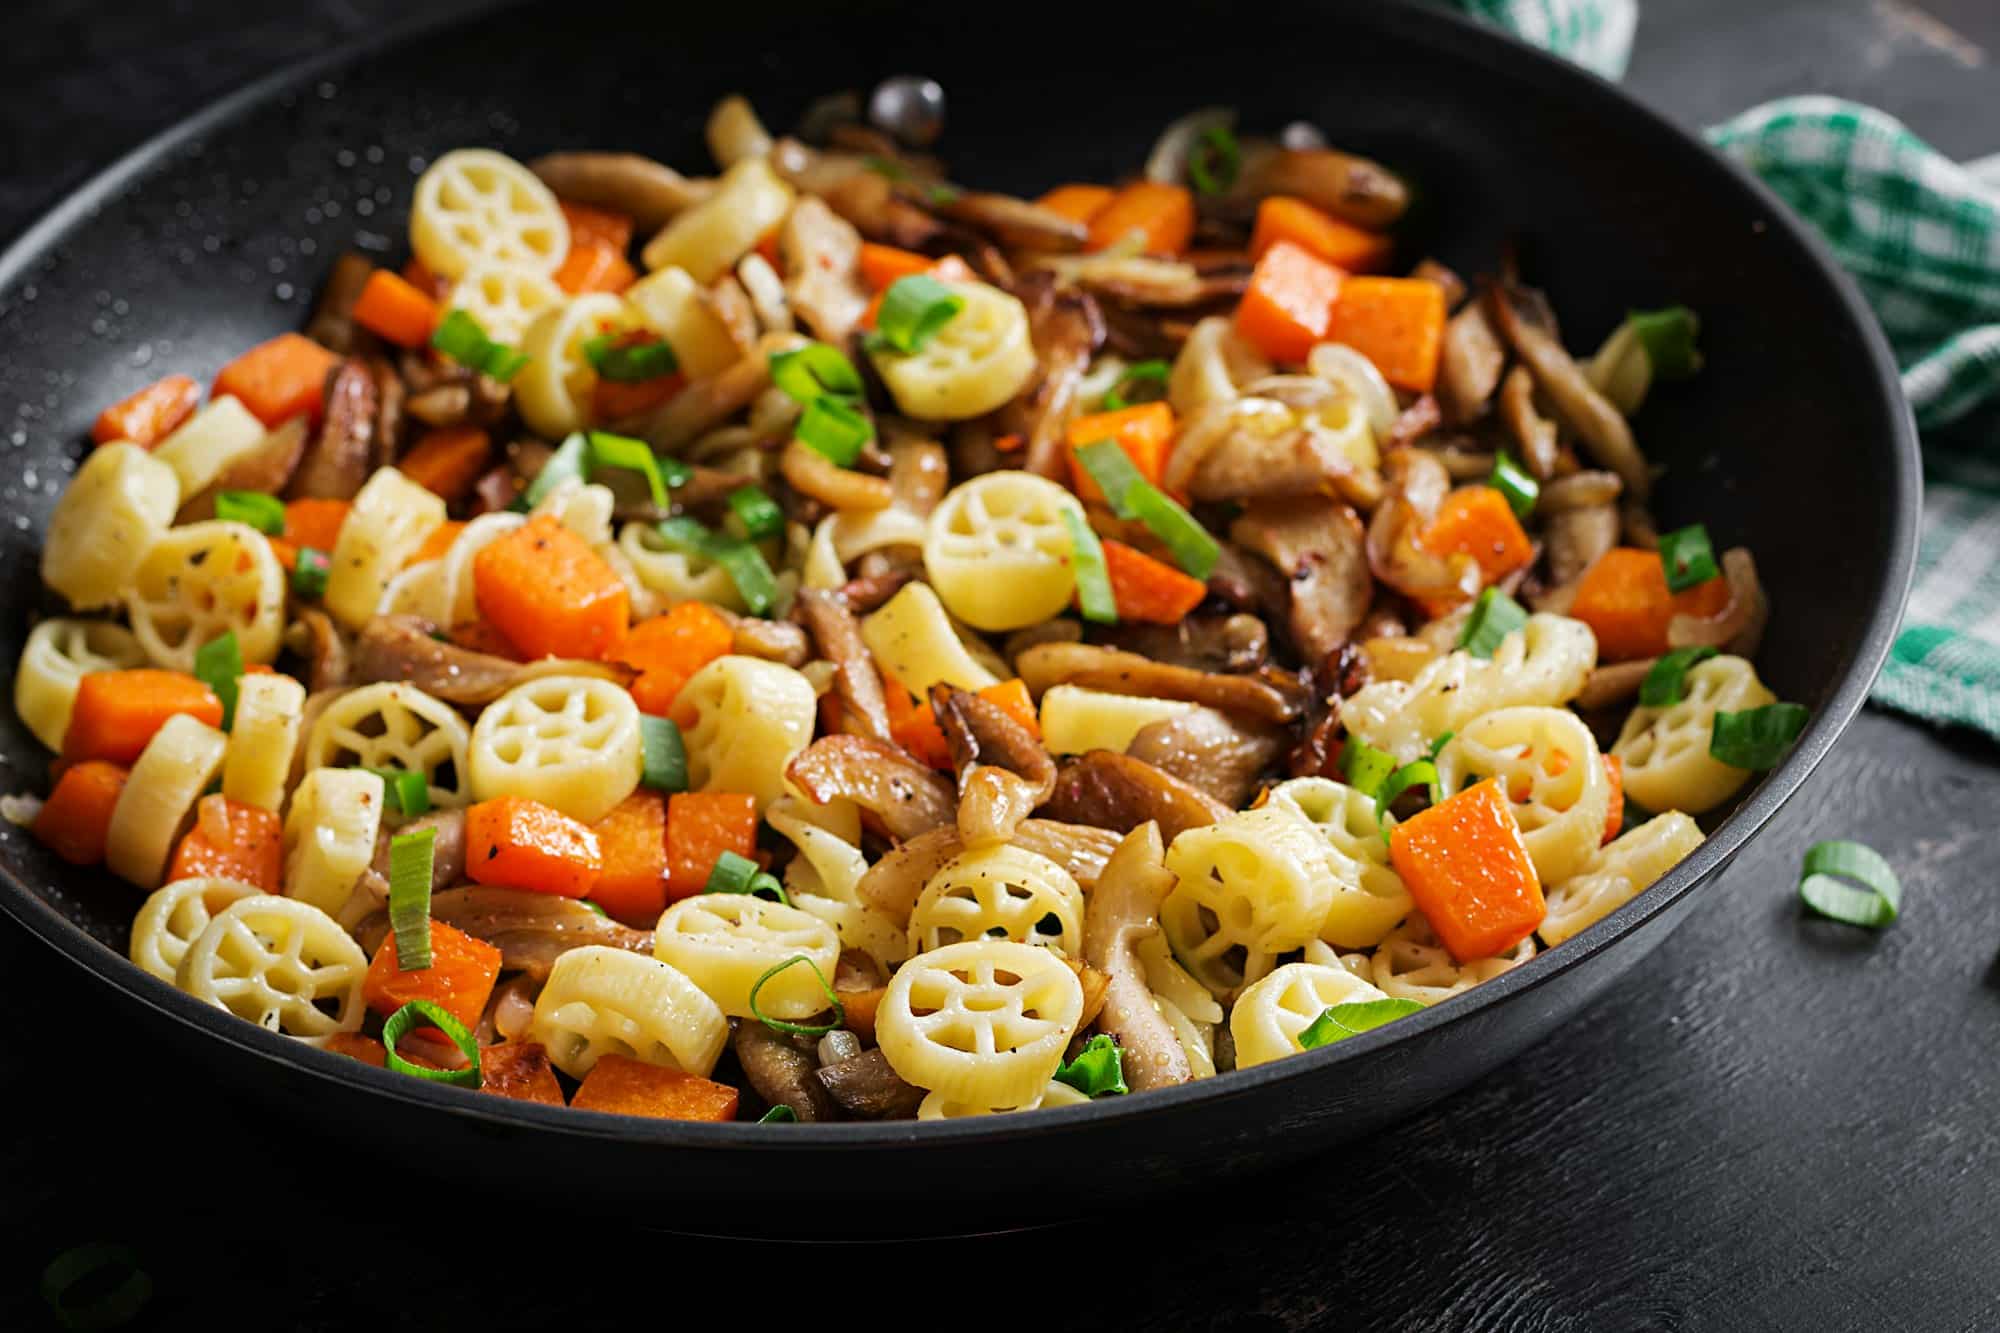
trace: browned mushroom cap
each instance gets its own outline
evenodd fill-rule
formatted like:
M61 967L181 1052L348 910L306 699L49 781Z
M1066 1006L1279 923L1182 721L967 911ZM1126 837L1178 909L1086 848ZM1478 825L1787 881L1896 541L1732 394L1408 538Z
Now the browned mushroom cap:
M1009 248L1074 251L1082 246L1089 232L1085 224L1056 211L1011 196L983 191L958 190L939 194L934 207L941 216L985 232Z
M396 828L384 826L379 829L372 864L374 871L386 881L390 874L390 847L396 836L430 829L434 834L432 860L432 892L440 891L464 879L465 855L465 815L463 810L451 809L430 812Z
M1604 504L1566 508L1548 517L1544 526L1548 580L1554 586L1569 586L1582 576L1597 559L1616 544L1619 531L1619 517L1614 504Z
M1348 505L1322 495L1308 494L1284 499L1255 501L1230 525L1231 540L1265 557L1289 582L1289 631L1302 656L1316 662L1345 643L1367 613L1373 594L1364 527Z
M619 422L620 427L634 428L657 449L675 452L745 408L770 385L769 353L798 345L795 335L767 335L753 355L743 357L722 370L693 381L666 403L635 423Z
M680 212L714 192L714 181L687 178L665 165L637 154L602 152L561 152L544 156L529 163L530 168L558 196L569 201L625 213L633 218L635 227L644 233L659 229Z
M1240 296L1247 287L1248 269L1204 273L1186 261L1107 253L1054 257L1036 261L1036 268L1053 274L1062 284L1078 286L1121 305L1144 310L1183 310Z
M1487 316L1483 303L1474 302L1462 308L1448 323L1441 347L1438 369L1437 395L1447 421L1461 426L1483 416L1498 385L1506 359L1506 348Z
M343 688L350 683L350 656L347 643L342 633L325 612L313 607L307 607L297 611L296 620L305 641L302 654L308 661L308 689L315 694Z
M852 1116L864 1119L912 1119L926 1094L924 1090L906 1082L895 1072L880 1049L876 1048L847 1060L819 1068L814 1075L842 1110Z
M1136 1092L1188 1082L1193 1075L1185 1053L1173 1031L1155 1005L1136 952L1137 945L1158 929L1157 912L1176 879L1163 866L1164 848L1159 826L1149 823L1134 829L1115 850L1087 903L1084 930L1085 958L1091 966L1108 976L1104 1002L1097 1019L1099 1029L1115 1037L1122 1051L1125 1078Z
M793 177L803 190L821 196L829 207L871 240L914 250L927 250L946 236L947 226L918 205L899 195L889 178L869 169L855 158L855 164L842 173L814 171ZM804 182L831 174L824 187L816 189ZM839 156L821 155L824 160Z
M653 932L632 929L598 914L581 901L552 895L468 884L432 895L431 915L502 950L502 969L527 973L537 981L545 981L556 958L570 949L586 945L602 945L652 955ZM354 934L371 956L388 929L387 913L376 913L356 927Z
M1152 661L1134 654L1085 644L1043 643L1021 652L1014 665L1032 693L1038 698L1050 685L1067 683L1119 693L1193 702L1274 722L1288 722L1301 715L1304 693L1294 678L1286 682L1268 673L1253 676L1209 673Z
M587 660L550 659L524 664L436 640L427 622L413 616L380 616L372 618L355 638L352 667L353 677L357 682L408 681L429 694L456 705L484 705L522 682L550 675L598 677L623 684L630 681L631 671L614 664Z
M1285 748L1289 734L1279 727L1200 708L1143 726L1127 747L1126 754L1191 785L1232 810L1242 807L1257 787L1261 776L1271 768Z
M1056 776L1053 794L1045 808L1048 816L1065 822L1108 829L1122 833L1148 821L1156 822L1169 842L1187 829L1211 824L1228 815L1231 809L1205 792L1141 760L1109 750L1094 750L1065 762Z
M965 848L956 827L941 827L910 840L884 854L857 882L856 891L863 903L885 913L899 924L905 924L922 890L938 869ZM1009 842L1063 866L1088 893L1093 887L1118 841L1118 835L1105 829L1033 817L1020 824Z
M939 684L932 687L929 701L961 780L957 824L962 841L971 848L1010 840L1026 818L1050 796L1056 781L1055 764L1038 739L1008 713L974 693Z
M778 245L786 276L786 292L793 309L819 339L838 346L844 344L866 310L869 299L859 283L858 268L861 240L857 230L814 195L802 196L787 215L779 234Z
M322 288L306 331L307 337L338 354L345 355L355 349L356 330L352 320L353 306L375 269L375 264L366 257L353 251L345 251L337 257Z
M1425 257L1411 271L1410 276L1415 279L1431 282L1443 291L1448 309L1456 308L1467 295L1468 288L1463 278L1453 269L1432 257Z
M888 479L840 466L816 449L795 438L787 443L780 457L780 472L795 491L837 511L874 511L888 508L894 502L894 493Z
M1498 406L1501 420L1519 447L1529 471L1539 479L1548 479L1554 471L1558 456L1558 434L1555 423L1541 416L1534 403L1534 377L1525 366L1516 365L1507 375L1501 389Z
M1288 149L1271 146L1246 152L1238 178L1228 193L1228 199L1253 202L1274 194L1300 198L1335 216L1364 227L1382 229L1395 223L1408 207L1409 193L1402 179L1372 160L1330 149Z
M293 477L288 492L290 498L352 499L373 471L379 395L374 376L366 362L351 357L341 362L328 375L322 424Z
M1485 294L1490 316L1527 368L1559 417L1574 432L1595 460L1618 474L1630 495L1642 500L1650 490L1650 473L1625 418L1592 384L1556 338L1553 319L1541 294L1525 288L1494 285Z
M1244 398L1212 403L1198 412L1182 431L1166 466L1166 488L1185 492L1202 501L1234 501L1292 496L1333 489L1369 505L1380 491L1373 478L1347 454L1333 434L1302 421L1293 403L1258 394L1254 385ZM1274 393L1298 394L1297 405L1312 407L1306 396L1330 397L1338 391L1325 382L1301 376L1285 376L1257 382Z
M1172 626L1128 621L1099 631L1102 643L1158 661L1205 671L1252 672L1269 661L1270 635L1264 621L1252 614L1241 612L1227 615L1191 614ZM1008 640L1009 659L1031 644L1059 638L1077 641L1076 621L1060 620L1048 624L1069 627L1069 632L1037 633L1041 626L1019 634L1035 636Z
M375 384L377 401L374 438L374 464L376 468L391 465L402 450L404 430L404 410L407 391L394 364L384 356L372 355L365 359ZM480 386L495 383L486 377L480 377L474 382ZM482 394L476 391L472 395L472 403L482 404ZM482 417L479 424L492 425L492 417Z
M751 616L738 616L724 612L732 622L732 651L738 655L754 657L796 668L811 660L811 651L806 632L797 624Z
M1023 274L1012 288L1029 312L1031 338L1040 374L1021 393L994 414L999 433L1020 435L1025 442L1019 466L1045 476L1066 475L1064 436L1068 421L1078 408L1082 381L1096 350L1104 344L1105 328L1102 313L1089 294L1071 289L1059 289L1047 273Z
M881 680L870 653L860 635L858 623L842 593L808 588L800 590L796 610L822 656L835 665L834 689L843 709L843 730L886 745L891 743L890 722Z
M225 490L252 490L273 495L282 493L304 453L308 434L306 417L293 417L267 433L259 444L248 453L232 460L210 485L184 503L176 515L175 524L182 525L214 518L216 495Z
M1588 710L1608 707L1623 703L1635 697L1657 658L1597 665L1592 669L1574 702L1578 708Z
M894 840L907 841L929 831L950 825L955 819L957 801L951 783L898 747L859 736L840 735L821 738L796 755L786 769L786 777L815 803L825 804L841 796L852 800L870 817L870 823Z
M731 1047L751 1088L771 1106L788 1106L802 1123L833 1119L834 1105L825 1085L816 1076L817 1060L807 1040L778 1032L755 1020L739 1020L732 1025Z

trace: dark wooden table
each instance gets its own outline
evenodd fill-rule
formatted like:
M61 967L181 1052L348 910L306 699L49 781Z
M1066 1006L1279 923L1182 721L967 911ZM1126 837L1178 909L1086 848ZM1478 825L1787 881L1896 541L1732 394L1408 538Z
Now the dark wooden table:
M1031 1301L1033 1327L1518 1329L1747 1328L2000 1329L2000 818L2000 749L1869 711L1680 932L1610 996L1530 1056L1403 1127L1283 1175L1063 1231L871 1252L786 1250L668 1236L580 1216L457 1212L450 1203L243 1111L196 1072L130 1048L88 988L10 930L0 930L0 1006L12 1038L0 1050L6 1133L0 1137L0 1327L48 1327L33 1286L49 1257L82 1240L117 1239L137 1247L158 1284L145 1324L165 1328L599 1328L631 1315L668 1327L729 1299L741 1326L804 1319L830 1328L847 1309L880 1323L908 1297L922 1317ZM285 7L207 0L149 5L36 0L11 13L0 49L0 232L12 232L116 152L244 80L408 11L402 0L319 0ZM1691 126L1786 92L1828 91L1876 102L1961 157L2000 150L2000 3L1969 0L1646 0L1629 86ZM1803 849L1828 836L1863 838L1891 858L1906 884L1906 919L1878 937L1800 918L1793 887ZM1990 413L1957 432L2000 450L2000 417ZM743 1273L782 1287L792 1313L733 1281Z

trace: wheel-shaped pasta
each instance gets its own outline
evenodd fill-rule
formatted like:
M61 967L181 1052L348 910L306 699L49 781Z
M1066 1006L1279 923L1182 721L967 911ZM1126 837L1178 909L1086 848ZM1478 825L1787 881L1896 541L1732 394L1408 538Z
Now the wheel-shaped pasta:
M1071 967L1051 951L1000 939L960 942L909 960L893 976L876 1011L876 1036L881 1050L896 1073L906 1081L958 1103L993 1107L1022 1105L1035 1097L1059 1067L1066 1045L1082 1020L1082 987Z
M980 661L959 636L936 593L929 584L913 581L861 622L862 638L882 671L912 693L924 698L933 684L947 683L961 689L978 690L998 683L998 676Z
M193 819L196 802L221 769L226 747L225 734L187 714L175 714L156 731L136 761L114 805L106 832L106 868L140 888L151 890L161 884L172 850Z
M676 968L658 959L608 946L594 945L572 948L557 957L535 1005L529 1035L544 1046L555 1066L574 1077L583 1078L603 1054L616 1054L702 1076L710 1074L729 1037L728 1021L715 1001Z
M690 789L749 793L755 797L760 813L787 792L785 770L793 758L810 743L817 716L817 699L810 682L800 672L779 663L733 654L714 659L691 676L674 700L673 717L682 729Z
M281 643L286 591L285 575L268 541L254 529L239 522L209 521L171 529L156 542L133 576L125 599L134 633L150 660L159 666L191 674L200 647L223 634L234 632L244 663L268 664L275 660Z
M757 1008L772 1018L801 1021L830 1008L819 979L832 980L841 944L833 926L799 909L744 893L698 894L670 905L659 919L654 932L654 955L682 972L732 1017L752 1017L751 994L760 976L795 955L807 958L820 975L802 964L789 967L770 977L757 992Z
M457 280L476 263L488 262L551 275L566 258L570 245L569 227L554 194L530 170L503 154L488 149L459 149L440 156L419 178L411 205L410 237L413 250L429 271L446 280Z
M517 265L479 259L467 267L452 287L448 305L471 316L492 340L510 344L518 343L531 322L544 311L567 300L565 293L547 274Z
M1680 811L1668 811L1629 831L1601 849L1579 874L1547 889L1547 914L1537 930L1544 942L1552 947L1582 931L1648 888L1700 845L1704 837L1693 819Z
M473 562L478 552L487 545L524 524L528 519L522 514L502 511L479 515L466 524L442 558L440 609L447 625L458 625L478 618Z
M1040 700L1039 721L1046 747L1053 754L1082 754L1097 748L1123 752L1142 729L1152 723L1198 711L1201 706L1190 702L1123 695L1061 683L1045 690Z
M326 912L296 899L258 893L224 907L186 950L176 971L176 986L192 996L276 1033L312 1041L359 1028L364 1015L362 989L369 961L359 945Z
M1344 949L1372 948L1411 911L1412 899L1401 879L1391 865L1375 800L1344 785L1324 778L1298 778L1277 785L1270 793L1269 804L1293 809L1319 832L1331 850L1337 873L1327 914L1317 936L1323 942Z
M727 568L704 557L666 548L654 525L634 521L620 529L617 545L643 585L658 595L664 608L690 601L702 601L740 612L748 610Z
M1389 998L1384 993L1344 967L1292 962L1283 966L1246 988L1233 1005L1229 1021L1239 1070L1303 1052L1299 1035L1330 1006Z
M761 156L742 159L723 173L714 192L706 199L684 210L647 242L641 255L648 270L683 268L698 284L709 285L725 274L770 231L777 227L791 207L794 191Z
M1489 661L1460 649L1430 662L1410 681L1379 681L1365 686L1341 704L1340 717L1350 733L1408 763L1424 756L1433 741L1484 713L1513 706L1560 706L1575 698L1596 661L1596 638L1587 625L1565 617L1539 613L1530 616L1525 627L1505 637Z
M223 768L222 793L229 799L276 813L281 809L294 762L306 699L305 687L295 678L277 673L255 673L241 677Z
M1458 963L1438 940L1427 919L1415 911L1380 944L1370 958L1370 979L1384 994L1429 1005L1437 1003L1484 981L1490 980L1532 958L1537 950L1532 935L1504 954Z
M1070 535L1063 513L1082 517L1081 506L1067 490L1044 478L1020 471L997 471L976 477L952 489L929 517L923 552L926 571L932 586L951 613L979 630L1000 631L1023 628L1055 616L1068 606L1075 588Z
M352 631L360 628L375 612L389 586L409 559L446 519L445 501L392 467L378 469L357 494L339 533L330 561L324 604L333 618Z
M81 611L103 608L117 603L129 587L132 575L174 519L180 502L179 483L173 468L135 444L119 442L94 448L59 498L50 517L42 548L40 569L42 580Z
M1667 708L1636 707L1627 718L1611 751L1622 761L1625 789L1637 803L1651 810L1679 810L1698 815L1722 804L1750 778L1751 772L1723 763L1708 752L1716 713L1754 709L1775 702L1775 695L1759 680L1751 663L1740 657L1724 654L1699 663L1684 674L1685 696Z
M160 441L153 451L153 456L173 468L179 481L181 496L192 497L207 488L233 463L256 451L266 438L266 426L233 395L221 395Z
M343 911L360 876L372 863L383 815L384 789L381 778L357 768L316 768L306 773L293 796L283 829L283 881L288 895L335 915Z
M1175 959L1163 934L1156 931L1141 940L1136 950L1154 1006L1165 1020L1188 1061L1193 1078L1213 1077L1217 1072L1214 1057L1214 1033L1226 1017L1214 996Z
M681 267L659 269L636 282L621 294L647 328L661 337L672 349L681 372L691 381L705 378L730 367L743 355L709 292Z
M1294 809L1268 805L1182 832L1167 851L1166 865L1178 882L1161 907L1160 920L1173 951L1190 973L1221 998L1267 973L1275 955L1299 948L1320 934L1331 902L1337 871L1325 840Z
M442 559L432 559L407 566L394 576L385 588L375 610L375 616L412 616L433 624L444 623L446 589L443 576L444 566Z
M43 620L30 632L20 658L14 683L14 701L17 714L43 745L53 751L60 751L67 733L79 682L85 673L126 669L143 665L148 660L135 635L112 622L61 618Z
M432 806L457 807L466 802L469 730L457 710L405 682L380 682L341 693L327 704L312 723L302 754L306 768L387 767L425 775Z
M954 1101L936 1092L928 1092L920 1103L917 1114L919 1120L949 1119L1087 1104L1091 1100L1088 1095L1071 1086L1051 1079L1031 1101L1021 1106L980 1106Z
M173 985L179 965L191 945L203 934L216 914L237 901L260 894L255 886L228 879L204 877L184 879L164 885L148 896L133 920L128 955L132 962L159 979Z
M1053 947L1068 957L1081 957L1082 891L1073 877L1058 864L1031 851L1005 843L964 851L941 867L926 884L909 916L910 952L921 953L966 940L1003 937L1020 943Z
M1601 845L1609 808L1610 784L1593 736L1580 717L1568 709L1528 706L1497 710L1474 719L1456 732L1436 759L1442 790L1456 793L1470 783L1498 776L1509 798L1527 850L1542 884L1554 884L1578 872Z
M1180 421L1192 420L1201 410L1213 404L1234 401L1242 385L1272 373L1272 364L1245 338L1236 331L1233 319L1215 314L1197 322L1182 345L1168 377L1167 397Z
M475 800L517 795L537 801L585 823L596 823L637 788L643 765L639 710L628 692L610 681L583 676L549 676L524 682L503 694L480 713L470 737L469 784Z
M585 427L596 375L584 351L584 342L602 333L627 329L636 321L627 307L614 294L589 293L542 311L529 325L522 338L520 350L530 359L514 378L515 403L522 417L537 434L556 440Z
M1020 392L1035 372L1036 362L1026 310L1018 298L981 282L946 283L965 305L915 352L902 353L886 346L870 351L871 360L903 414L923 420L956 421L980 416L1004 404Z

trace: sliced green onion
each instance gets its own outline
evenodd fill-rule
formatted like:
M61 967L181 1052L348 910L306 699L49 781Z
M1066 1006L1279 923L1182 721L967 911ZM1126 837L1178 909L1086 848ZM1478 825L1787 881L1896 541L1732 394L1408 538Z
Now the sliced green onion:
M1760 771L1775 767L1802 731L1809 717L1809 710L1802 705L1781 702L1742 712L1716 712L1713 721L1709 752L1712 757L1733 767Z
M1409 1014L1421 1011L1425 1006L1418 1001L1402 998L1384 998L1378 1000L1351 1002L1329 1006L1300 1033L1299 1042L1302 1049L1311 1050L1358 1035Z
M794 1035L821 1036L845 1025L845 1011L834 990L812 960L804 954L797 954L777 964L760 975L753 984L748 999L748 1003L754 1017L773 1030ZM797 1024L769 1017L761 1011L757 999L762 987L778 974L802 962L811 970L832 1007L834 1022L824 1025Z
M1129 1093L1122 1071L1122 1053L1116 1042L1108 1035L1100 1033L1092 1037L1073 1060L1062 1063L1054 1075L1055 1081L1063 1083L1091 1097Z
M1170 375L1170 364L1164 360L1154 359L1136 363L1126 368L1114 385L1103 397L1099 409L1105 411L1118 411L1141 402L1156 401L1165 396L1165 386ZM1127 385L1156 384L1157 390L1150 390L1142 397L1135 394L1129 398L1122 392Z
M386 1020L382 1034L387 1067L398 1072L431 1081L477 1089L482 1083L481 1059L478 1045L472 1034L456 1017L434 1002L418 999L405 1004ZM446 1034L470 1062L465 1069L429 1069L404 1060L397 1052L397 1044L419 1023L428 1023Z
M771 1107L760 1117L757 1123L795 1123L799 1118L789 1105L779 1104Z
M966 299L930 274L916 273L899 278L886 289L877 312L875 332L879 340L903 355L918 352L947 324L963 310Z
M1687 307L1677 305L1654 311L1628 311L1628 321L1646 351L1654 375L1662 379L1670 380L1690 377L1700 369L1703 362L1695 341L1699 331L1699 318Z
M1427 752L1427 758L1434 761L1438 758L1444 748L1455 735L1455 731L1447 730L1433 741Z
M621 383L639 383L667 377L678 370L678 362L671 346L663 341L633 344L623 344L624 333L608 332L586 340L582 346L587 361L603 380Z
M689 780L683 739L679 728L671 719L645 714L639 719L643 761L641 784L649 788L669 792L682 792L687 790Z
M1084 518L1072 509L1065 506L1061 512L1072 542L1071 556L1080 608L1084 618L1096 623L1111 624L1118 620L1117 608L1101 543Z
M1365 796L1374 797L1397 767L1394 756L1351 735L1346 739L1341 758L1341 772L1346 785Z
M231 730L244 665L235 631L227 631L204 644L196 651L193 674L216 694L222 705L222 730Z
M1188 154L1186 165L1190 182L1198 193L1207 196L1223 195L1234 184L1241 170L1241 150L1235 135L1226 127L1217 125L1210 128L1200 135Z
M215 499L215 516L217 520L242 522L269 536L281 536L285 530L286 518L284 504L276 497L262 492L242 490L226 490L218 493Z
M669 548L684 554L698 555L721 565L730 576L747 608L753 614L762 615L775 605L778 595L776 580L761 552L749 542L734 540L711 531L695 520L684 517L666 519L657 525L657 531Z
M1899 880L1885 859L1866 845L1850 841L1835 840L1818 842L1805 854L1798 891L1805 904L1818 914L1843 923L1870 928L1886 927L1899 916L1902 892Z
M864 382L854 364L837 349L825 343L812 343L796 350L772 354L768 360L772 382L801 405L809 405L820 397L831 396L859 401L865 396Z
M861 164L865 169L895 181L903 181L912 178L909 169L895 159L875 154L866 154L861 159Z
M580 899L581 905L596 915L603 917L608 915L601 904L589 899Z
M746 891L749 895L788 906L792 905L788 894L776 876L760 871L752 879Z
M291 574L291 588L294 594L303 598L318 598L323 596L330 572L330 556L317 548L301 547L298 551L294 569Z
M586 468L591 476L605 469L635 471L645 477L654 505L662 510L668 506L667 485L661 470L659 458L645 441L601 431L588 432L588 453Z
M1114 440L1106 439L1086 444L1076 451L1077 460L1100 489L1113 513L1121 519L1131 519L1136 515L1132 502L1133 487L1146 484L1144 478L1125 451Z
M1135 515L1167 548L1183 571L1195 578L1206 580L1219 559L1220 545L1191 514L1150 482L1143 481L1127 490L1126 497Z
M1528 612L1497 586L1489 586L1482 591L1461 631L1458 646L1478 657L1490 659L1507 636L1526 625Z
M793 431L797 439L840 466L851 467L859 458L864 447L875 434L869 418L842 398L829 395L812 400Z
M530 510L540 503L559 486L570 480L587 481L589 461L587 442L583 433L576 432L567 437L548 458L543 467L516 501L514 507L522 511Z
M429 788L425 775L390 767L367 767L365 771L380 777L384 782L386 803L399 814L409 817L420 816L430 810Z
M735 852L724 851L718 857L706 882L703 893L747 893L753 879L761 871L758 863Z
M388 914L396 946L398 970L405 972L427 969L432 965L430 906L436 835L434 827L395 834L390 841Z
M1376 793L1378 827L1386 842L1390 836L1387 821L1393 803L1409 788L1421 785L1427 788L1430 800L1434 805L1443 799L1437 767L1430 759L1415 760L1397 769L1386 778Z
M432 337L431 346L458 363L502 382L510 381L531 358L511 347L493 341L474 317L463 309L455 308L446 313Z
M753 485L745 485L730 493L727 498L730 508L750 539L760 540L779 536L784 530L785 521L782 510L764 491Z
M1705 646L1692 646L1672 650L1657 659L1641 683L1638 702L1645 707L1662 708L1671 707L1685 696L1685 675L1694 664L1718 654L1716 648Z
M1720 576L1720 570L1715 559L1709 537L1703 525L1696 524L1660 535L1659 550L1669 591L1678 593Z
M1488 484L1502 492L1517 518L1526 520L1535 508L1539 495L1539 483L1513 456L1510 451L1503 449L1497 453Z
M154 1285L149 1274L140 1266L136 1252L126 1245L98 1242L76 1246L56 1256L45 1268L40 1281L41 1295L61 1327L73 1330L104 1330L123 1326L135 1319L151 1299Z

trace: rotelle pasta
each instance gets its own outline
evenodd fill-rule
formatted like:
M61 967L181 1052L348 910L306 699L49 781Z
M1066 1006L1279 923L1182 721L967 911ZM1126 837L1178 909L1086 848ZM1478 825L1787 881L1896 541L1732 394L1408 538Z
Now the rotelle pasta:
M694 1119L849 1119L1042 1113L1289 1059L1453 998L1585 933L1666 876L1799 725L1753 665L1768 609L1750 555L1691 523L1656 539L1639 445L1644 399L1694 364L1695 316L1679 308L1636 315L1591 356L1565 352L1544 298L1513 273L1472 285L1390 232L1410 193L1391 168L1201 122L1171 128L1138 184L1061 183L1037 201L968 190L882 123L870 135L774 136L733 96L709 120L717 171L662 199L660 164L596 153L517 162L501 144L444 152L416 182L404 265L347 256L311 328L247 350L152 438L98 443L52 512L39 565L56 611L31 629L14 681L17 715L59 760L33 829L65 861L101 865L136 888L129 956L148 975L276 1034L454 1087Z

